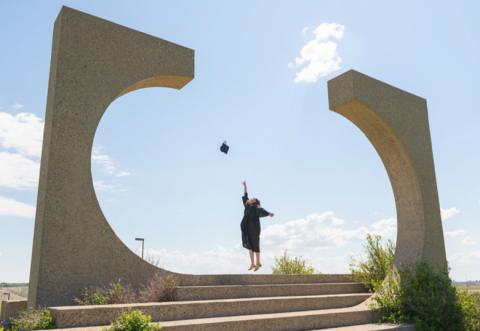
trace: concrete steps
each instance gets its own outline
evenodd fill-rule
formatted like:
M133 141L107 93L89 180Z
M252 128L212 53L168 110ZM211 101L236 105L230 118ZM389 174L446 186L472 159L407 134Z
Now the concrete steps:
M363 285L352 281L350 275L277 276L273 275L210 275L190 277L180 280L177 289L178 300L173 302L125 304L120 305L53 307L49 307L60 330L77 330L100 331L113 320L129 309L138 309L152 316L152 320L161 324L162 330L189 331L211 331L228 330L239 331L278 330L293 331L298 330L367 331L396 330L411 331L411 329L401 329L397 326L374 324L379 318L363 303L371 296Z
M415 331L414 325L404 325L384 324L362 324L364 325L359 325L344 327L335 328L321 329L323 331ZM309 330L312 331L320 331L320 330Z
M242 285L201 286L179 286L177 290L177 300L181 301L186 300L221 299L234 298L270 297L282 296L340 294L368 292L363 284L350 282L350 283L345 282L343 283L319 283L283 284Z
M326 274L304 275L283 275L261 274L242 274L220 275L192 275L174 274L177 279L177 284L184 286L207 286L212 285L216 286L221 285L249 285L272 284L293 284L316 283L332 283L353 282L352 275L348 274Z
M161 322L162 330L187 331L197 330L208 331L228 330L237 331L251 330L276 331L301 331L319 328L323 328L346 325L371 323L375 318L374 314L367 308L354 308L351 307L347 308L316 310L284 313L261 314L238 316L209 318L175 321L171 321Z
M138 309L152 316L153 321L174 321L178 320L258 314L289 312L338 308L350 307L359 304L367 299L371 295L367 293L354 293L352 294L326 295L296 296L253 298L208 300L155 303L125 304L98 306L84 306L54 307L50 309L58 327L71 327L101 325L106 325L129 309Z
M366 307L359 308L355 307L331 309L281 313L261 314L194 319L190 319L175 321L161 321L162 331L217 331L221 330L242 331L302 331L323 328L372 323L375 318L374 314ZM93 327L83 327L72 329L59 329L62 330L72 330L101 331L105 326L97 326Z

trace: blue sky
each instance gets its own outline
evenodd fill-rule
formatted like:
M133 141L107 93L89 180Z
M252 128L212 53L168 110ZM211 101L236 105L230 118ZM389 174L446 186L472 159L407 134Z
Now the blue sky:
M213 273L244 273L250 262L240 244L239 224L242 214L241 181L247 178L252 196L259 196L265 209L276 213L275 218L263 220L262 249L265 257L264 272L269 272L274 257L285 251L308 259L320 273L347 272L351 255L358 255L367 232L374 232L395 239L396 215L392 191L381 161L363 134L344 118L328 110L326 80L352 68L427 99L440 200L443 211L447 251L452 275L455 280L480 279L480 152L480 115L477 104L480 50L478 4L472 1L404 1L395 3L384 1L241 1L235 2L207 1L1 1L0 12L0 281L28 281L42 133L47 91L53 22L63 4L194 49L196 78L181 91L154 88L132 92L115 101L107 111L96 133L92 172L101 207L117 235L134 251L139 252L134 237L145 237L148 256L168 269L184 272ZM227 156L217 150L224 139L232 146Z

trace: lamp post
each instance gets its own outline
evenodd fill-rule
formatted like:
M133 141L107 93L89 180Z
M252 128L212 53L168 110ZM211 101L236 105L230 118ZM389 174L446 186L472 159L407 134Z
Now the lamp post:
M143 260L144 258L144 243L145 239L143 238L135 238L136 241L141 241L142 243L142 252L141 256Z

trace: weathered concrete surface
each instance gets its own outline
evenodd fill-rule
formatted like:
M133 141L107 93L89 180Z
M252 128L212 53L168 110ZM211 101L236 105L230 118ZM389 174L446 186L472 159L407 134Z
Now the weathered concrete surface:
M363 293L368 291L362 283L314 283L312 284L272 284L250 285L196 286L181 286L177 287L176 297L178 301L193 300L223 299L232 298L245 298L304 295L342 294L351 293Z
M179 302L145 303L125 304L98 306L85 306L53 307L49 308L59 328L106 325L120 317L123 312L130 310L139 310L151 316L153 321L168 321L216 317L286 312L327 309L351 307L361 303L370 297L371 293L351 293L347 294L323 295L293 296L210 300L187 301Z
M143 283L156 272L161 270L142 260L129 250L114 233L102 213L94 191L91 172L91 152L96 129L104 112L112 101L124 94L137 89L148 87L167 87L179 89L194 78L194 51L189 49L63 6L55 23L40 176L30 278L29 306L42 306L71 304L73 297L79 295L82 288L89 286L101 286L118 279L134 285Z
M218 331L222 330L245 331L254 331L258 330L273 331L300 331L316 329L374 323L377 318L376 314L364 306L359 305L354 307L331 309L281 313L234 316L194 319L175 321L166 321L160 323L162 330L189 331ZM97 326L95 327L83 327L71 329L59 329L57 330L88 331L101 331L106 326Z
M322 329L322 331L388 331L415 331L414 325L403 324L405 325L385 324L381 324L375 323L377 324L367 324L350 326L344 327L334 328ZM309 330L312 331L321 331L319 330Z
M353 278L351 274L325 274L303 275L283 275L261 274L239 274L187 275L176 274L179 280L179 285L201 286L218 285L239 285L284 284L300 284L323 283L344 283L353 282Z
M445 249L436 181L427 110L426 100L355 71L351 70L329 81L328 88L330 109L344 116L360 128L373 145L384 163L393 189L397 212L397 235L394 265L398 268L419 261L425 261L443 270L447 270Z
M22 311L26 309L27 309L27 300L11 300L7 301L1 301L0 304L0 325L6 326L7 327L10 325L11 319L18 317L18 314Z

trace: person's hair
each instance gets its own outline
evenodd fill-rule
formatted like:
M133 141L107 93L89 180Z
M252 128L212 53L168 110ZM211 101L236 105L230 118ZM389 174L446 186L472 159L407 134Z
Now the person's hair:
M260 206L260 200L257 198L250 198L252 199L248 199L252 202L249 204L254 205Z

